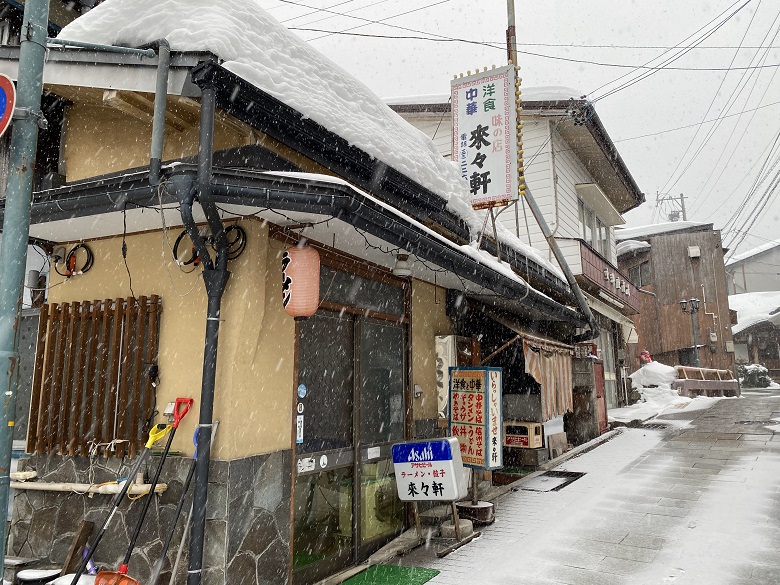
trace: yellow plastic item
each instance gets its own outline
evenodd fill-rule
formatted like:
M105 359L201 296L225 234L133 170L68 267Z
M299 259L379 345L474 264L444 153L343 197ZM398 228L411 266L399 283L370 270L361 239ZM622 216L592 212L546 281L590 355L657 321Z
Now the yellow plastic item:
M157 424L150 432L149 438L145 446L147 449L151 448L154 443L166 435L171 429L172 425Z

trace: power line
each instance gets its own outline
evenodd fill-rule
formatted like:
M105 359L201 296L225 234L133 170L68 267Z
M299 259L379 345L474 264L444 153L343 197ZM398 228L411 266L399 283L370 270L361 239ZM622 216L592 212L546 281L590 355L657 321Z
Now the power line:
M677 54L671 57L667 57L660 65L666 66L682 57L695 47L711 36L724 25L748 4L752 0L747 0L713 28L700 36L693 43L681 48ZM643 80L657 72L659 69L650 71L646 71L593 99L594 102L627 88ZM683 41L679 45L698 34L720 18L730 10L742 0L738 0L728 7L728 8ZM612 81L600 86L590 93L591 95L603 88L631 75L634 71L626 74ZM667 51L644 64L649 65L671 51Z
M736 143L732 150L732 154L720 167L720 171L717 176L696 207L697 209L701 207L720 180L729 164L733 158L733 154L742 142L750 125L755 117L755 111L753 111L747 123L743 125L742 133ZM756 76L752 86L744 103L737 122L732 129L717 159L713 169L713 173L718 166L725 153L738 126L741 115L745 113L746 107L756 87L760 74ZM761 96L758 101L759 103L763 100L772 84L774 78L777 73L777 69L775 69ZM685 170L687 170L696 158L704 150L704 142L699 148ZM709 130L705 141L713 136L718 126L722 122L719 122ZM735 103L739 96L747 85L750 75L745 84L733 100L732 107ZM709 185L712 174L704 184L704 190ZM779 11L772 24L773 27L780 17ZM772 39L773 42L780 31L779 26ZM762 59L766 60L769 50L767 48ZM771 26L764 38L767 38L771 30ZM755 72L751 72L751 76Z
M665 193L668 184L672 179L690 150L699 134L705 119L710 112L728 75L728 71L723 77L711 100L703 117L702 121L698 126L694 135L691 139L682 156L680 157L676 166L663 186L660 191ZM748 32L754 20L760 6L762 0L759 0L758 4L752 15L750 20L741 38L739 45L731 59L730 66L734 63L741 47L745 40ZM670 187L673 188L677 181Z
M663 66L657 67L641 65L614 63L572 58L528 51L518 50L520 54L547 59L606 67L638 69L676 71L732 71L760 69L780 66L780 63L772 65L730 67L669 67ZM307 32L327 33L322 36L310 40L315 40L333 35L400 40L419 40L433 42L455 42L469 44L474 44L505 51L505 47L499 44L452 37L436 38L406 35L402 36L349 32L349 30L339 31L306 27L288 27L292 30ZM383 24L393 26L379 21L373 21L369 24Z
M695 123L678 127L641 135L637 136L619 139L614 139L613 142L622 142L640 139L659 135L667 133L695 127L701 124L705 124L732 117L741 115L743 113L751 112L770 107L780 105L780 101L772 102L772 103L759 106L755 108L748 109L743 112L734 113L709 119L699 123Z

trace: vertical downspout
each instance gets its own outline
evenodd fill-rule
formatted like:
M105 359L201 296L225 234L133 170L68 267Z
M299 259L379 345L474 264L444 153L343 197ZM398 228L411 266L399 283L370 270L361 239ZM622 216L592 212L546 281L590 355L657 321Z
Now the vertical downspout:
M167 93L170 64L170 45L166 39L161 39L155 42L158 47L158 63L152 132L150 155L150 164L149 179L151 187L157 187L161 181L161 162L163 153L165 126L165 117L167 106Z
M10 484L10 467L12 453L16 399L18 389L19 329L30 225L33 171L35 163L39 123L43 125L44 119L40 109L41 101L49 6L49 0L28 0L25 4L22 28L17 83L18 97L16 111L21 114L13 123L10 151L9 172L6 188L5 212L0 257L0 368L3 378L4 397L0 414L0 566L4 566L7 523L7 513Z
M189 544L187 585L200 585L202 577L210 453L221 302L229 275L227 269L227 248L225 235L219 215L211 196L211 178L216 91L213 84L202 84L197 182L198 197L214 236L217 255L215 264L207 255L208 262L204 262L203 278L208 297L207 314L198 434L200 447L196 458L193 494L193 519ZM182 217L189 232L198 232L190 213L185 214L183 208ZM201 242L196 242L199 248L203 247Z

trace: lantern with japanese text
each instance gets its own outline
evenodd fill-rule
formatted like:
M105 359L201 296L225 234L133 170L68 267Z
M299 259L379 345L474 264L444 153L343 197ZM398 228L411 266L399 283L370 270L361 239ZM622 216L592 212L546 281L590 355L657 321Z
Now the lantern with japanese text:
M320 261L318 252L312 247L306 245L287 248L282 257L282 298L285 312L297 319L303 319L312 316L317 310L319 303Z

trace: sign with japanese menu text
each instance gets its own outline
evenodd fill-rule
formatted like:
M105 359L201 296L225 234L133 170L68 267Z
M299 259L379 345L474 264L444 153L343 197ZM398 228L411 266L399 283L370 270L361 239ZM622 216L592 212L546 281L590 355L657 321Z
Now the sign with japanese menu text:
M467 183L474 210L506 205L518 197L518 156L516 126L517 122L517 109L515 95L515 83L516 71L513 64L468 76L456 78L451 83L451 94L453 118L453 160L457 161L461 176Z
M501 435L502 423L502 368L466 367L450 368L450 416L449 423L450 435L458 439L464 466L488 470L503 468Z
M412 442L393 445L392 452L398 494L400 501L454 501L465 497L467 493L467 476L463 468L458 441L453 438L435 440Z

